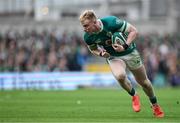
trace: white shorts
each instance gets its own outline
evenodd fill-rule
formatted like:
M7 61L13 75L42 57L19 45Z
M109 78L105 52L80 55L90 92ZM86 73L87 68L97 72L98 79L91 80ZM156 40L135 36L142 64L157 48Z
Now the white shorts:
M107 59L107 60L110 65L111 60L116 59L120 59L124 61L127 66L130 70L134 70L137 69L143 65L143 63L140 56L138 51L135 49L134 51L129 54L122 56L111 56L108 58Z

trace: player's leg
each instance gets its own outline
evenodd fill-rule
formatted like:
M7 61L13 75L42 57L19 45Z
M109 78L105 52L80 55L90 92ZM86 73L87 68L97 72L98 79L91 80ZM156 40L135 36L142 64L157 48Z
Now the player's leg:
M155 96L152 85L147 76L146 73L144 66L143 64L142 66L137 69L133 70L130 71L133 73L133 74L136 80L142 87L147 96L150 98Z
M139 112L140 110L140 102L139 97L136 93L134 88L132 86L128 78L127 79L126 70L126 65L123 60L119 59L111 59L113 60L108 60L109 65L114 76L122 87L123 88L132 96L132 103L133 109L135 112Z
M137 50L134 50L134 51L125 57L125 60L128 67L135 77L136 81L143 87L143 89L149 98L153 98L155 97L151 82L149 80L146 74L146 72L140 56ZM155 102L152 103L156 102L156 100L157 99L151 100Z
M130 92L132 88L132 86L128 79L127 80L126 70L125 72L126 66L123 60L119 59L114 59L109 61L109 65L111 69L112 73L122 87L128 92Z
M157 99L156 97L151 83L147 76L146 71L144 67L144 65L140 65L142 66L137 69L133 70L131 70L131 71L135 77L136 81L141 85L144 91L149 98L150 101L153 107L154 115L157 117L163 117L164 115L164 114L160 107L157 103Z
M124 58L129 69L130 69L134 76L136 80L142 87L144 91L149 98L150 102L151 102L153 107L153 111L156 117L163 117L164 115L164 114L160 107L157 103L157 99L154 93L154 91L151 83L147 76L145 68L143 64L140 56L137 50L134 50L133 52L129 54Z

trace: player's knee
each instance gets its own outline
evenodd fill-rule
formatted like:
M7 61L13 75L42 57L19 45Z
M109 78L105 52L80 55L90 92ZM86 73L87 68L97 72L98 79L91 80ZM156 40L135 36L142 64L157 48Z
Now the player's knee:
M141 82L141 86L144 88L148 88L151 87L151 84L149 80L143 80L145 81Z
M123 82L124 82L126 78L126 74L124 73L120 74L119 73L116 77L118 81Z

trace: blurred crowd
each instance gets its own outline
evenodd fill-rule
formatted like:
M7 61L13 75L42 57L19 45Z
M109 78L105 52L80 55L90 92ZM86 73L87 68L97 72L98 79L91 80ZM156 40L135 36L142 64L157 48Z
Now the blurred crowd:
M180 40L180 35L176 34L171 35L167 34L161 36L156 33L151 33L153 34L143 35L139 36L137 43L138 49L140 52L144 61L145 66L147 71L148 76L151 81L158 86L162 86L168 82L171 82L167 84L171 84L173 86L180 85Z
M26 30L22 32L16 31L8 31L2 35L1 33L0 38L0 71L11 72L15 71L22 72L48 71L79 71L83 70L83 65L85 64L88 54L88 52L82 40L82 38L75 33L70 34L65 32L61 33L56 30L50 32L46 30L42 31L43 32L38 32L34 30L32 31L30 31Z
M27 72L50 71L48 72L57 71L84 71L84 66L88 63L88 59L93 56L89 52L83 41L82 36L76 33L61 32L57 30L51 31L45 30L41 32L37 32L36 30L25 30L21 32L14 30L9 30L4 33L0 33L0 72ZM142 55L145 66L149 77L152 82L157 83L170 82L171 86L180 85L180 39L180 35L176 34L172 35L165 35L161 36L154 33L146 35L140 35L136 42L138 49Z

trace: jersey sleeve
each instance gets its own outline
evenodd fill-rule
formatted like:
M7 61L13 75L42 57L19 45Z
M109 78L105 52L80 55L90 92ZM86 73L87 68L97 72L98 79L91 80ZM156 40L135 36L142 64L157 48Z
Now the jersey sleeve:
M84 39L85 43L89 46L87 47L92 50L97 49L97 44L93 43L92 42L90 38L85 34L84 35Z
M109 25L110 28L115 31L119 31L123 33L127 32L128 28L130 25L127 21L123 20L120 19L114 16L112 16L112 20Z

